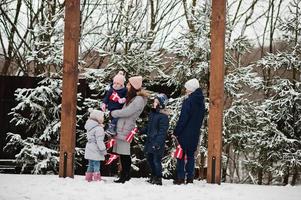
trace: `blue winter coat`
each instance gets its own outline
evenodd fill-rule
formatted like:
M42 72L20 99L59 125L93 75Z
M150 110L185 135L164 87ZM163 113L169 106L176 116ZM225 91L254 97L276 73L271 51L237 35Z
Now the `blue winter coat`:
M174 131L174 133L178 139L179 142L183 150L191 151L195 151L197 147L199 139L200 133L200 129L202 125L203 120L205 111L205 107L203 94L201 89L199 88L189 95L187 99L184 100L182 106L180 116Z
M127 88L125 87L118 90L115 90L112 86L112 84L110 88L108 91L107 91L105 96L103 100L103 104L104 102L107 106L109 111L118 110L118 109L122 109L122 108L124 104L120 104L119 102L115 102L111 100L110 101L110 97L114 91L117 93L120 98L125 98L127 93Z
M141 132L147 135L145 143L144 152L147 153L152 153L160 155L163 155L164 151L166 135L169 127L169 123L168 114L166 110L152 110L149 116L147 125L143 131Z

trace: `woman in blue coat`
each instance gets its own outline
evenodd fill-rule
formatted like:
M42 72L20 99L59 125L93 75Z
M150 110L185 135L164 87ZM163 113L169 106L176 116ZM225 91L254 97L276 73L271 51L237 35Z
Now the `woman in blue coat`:
M200 133L200 129L202 125L203 120L205 111L204 97L202 91L199 86L199 83L197 79L191 79L185 83L186 93L188 96L183 102L179 119L175 128L174 133L177 139L183 150L184 156L185 154L187 158L187 162L185 164L185 156L182 157L182 159L177 159L177 163L176 167L177 177L174 182L174 184L181 184L185 183L185 175L187 176L186 183L193 183L194 173L194 164L195 166L194 152L196 151L199 140Z
M164 153L165 141L169 124L168 113L165 107L168 101L166 94L158 94L154 100L151 112L148 119L148 123L146 128L141 132L147 134L144 151L146 155L149 165L151 169L151 176L148 182L158 185L162 185L162 166L161 161Z

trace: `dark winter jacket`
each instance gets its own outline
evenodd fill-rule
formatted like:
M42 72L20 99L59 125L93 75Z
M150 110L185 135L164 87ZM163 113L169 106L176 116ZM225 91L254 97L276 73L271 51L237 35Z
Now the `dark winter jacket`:
M105 96L103 100L104 101L102 102L106 104L109 111L111 111L115 110L120 109L122 108L124 104L120 104L119 102L116 102L112 100L110 100L110 96L112 95L114 91L117 93L120 98L125 98L127 93L127 88L125 87L121 89L117 90L116 90L111 86L113 85L111 85L109 90L107 91Z
M143 129L142 133L146 134L147 136L145 144L144 151L146 153L152 153L160 155L163 155L164 152L165 142L166 137L169 126L168 112L165 110L153 110L153 108L151 112L149 115L148 122L147 126Z
M201 89L199 88L189 95L188 98L184 100L182 106L180 115L176 126L174 132L183 150L195 151L197 147L199 139L200 133L200 129L202 125L203 120L205 111L205 107L203 94Z

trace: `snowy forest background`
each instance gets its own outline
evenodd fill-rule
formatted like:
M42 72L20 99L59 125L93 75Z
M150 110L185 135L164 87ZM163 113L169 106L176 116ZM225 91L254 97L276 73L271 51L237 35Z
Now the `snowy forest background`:
M301 0L229 0L227 3L225 73L225 85L222 177L224 182L267 184L300 184L301 153ZM81 32L79 65L80 77L86 79L93 93L90 98L83 98L79 92L78 99L76 163L77 167L84 164L83 149L86 140L83 124L87 118L88 107L100 108L101 100L107 86L118 71L123 70L128 78L134 75L143 75L145 87L153 93L164 92L171 98L167 108L171 109L169 135L166 143L166 152L163 160L164 176L170 178L174 172L175 159L170 156L176 147L171 137L181 106L183 85L188 79L198 78L206 98L206 105L208 113L210 46L210 28L211 0L81 0ZM39 1L35 0L1 0L0 13L0 57L2 61L1 75L34 76L45 77L36 88L30 89L21 88L15 91L17 106L9 113L12 117L11 124L22 127L22 131L32 133L32 137L22 137L22 132L8 134L5 150L16 152L16 160L24 169L28 166L34 166L32 173L41 174L57 173L59 156L60 111L62 78L64 19L64 0ZM139 176L146 176L145 167L146 163L142 152L144 136L136 136L132 146L133 154L133 169ZM207 118L202 126L196 165L197 169L202 170L206 167L207 141ZM140 128L145 124L148 108L137 123Z

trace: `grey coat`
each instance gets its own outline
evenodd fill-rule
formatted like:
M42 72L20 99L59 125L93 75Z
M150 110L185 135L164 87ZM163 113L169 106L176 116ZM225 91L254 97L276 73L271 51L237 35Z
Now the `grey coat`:
M106 149L106 147L104 143L104 136L105 136L103 127L96 121L91 119L88 119L85 125L85 128L87 132L86 134L88 142L87 143L85 149L85 159L101 161L99 160L105 160L105 157L103 157L107 154Z
M142 112L147 102L146 94L144 94L140 92L132 100L128 105L124 105L123 109L112 111L111 113L112 117L118 118L117 126L116 129L117 135L115 136L116 142L116 143L113 148L113 152L123 155L130 155L130 145L131 144L126 141L126 137L130 131L134 128L135 128L136 122L139 116Z

